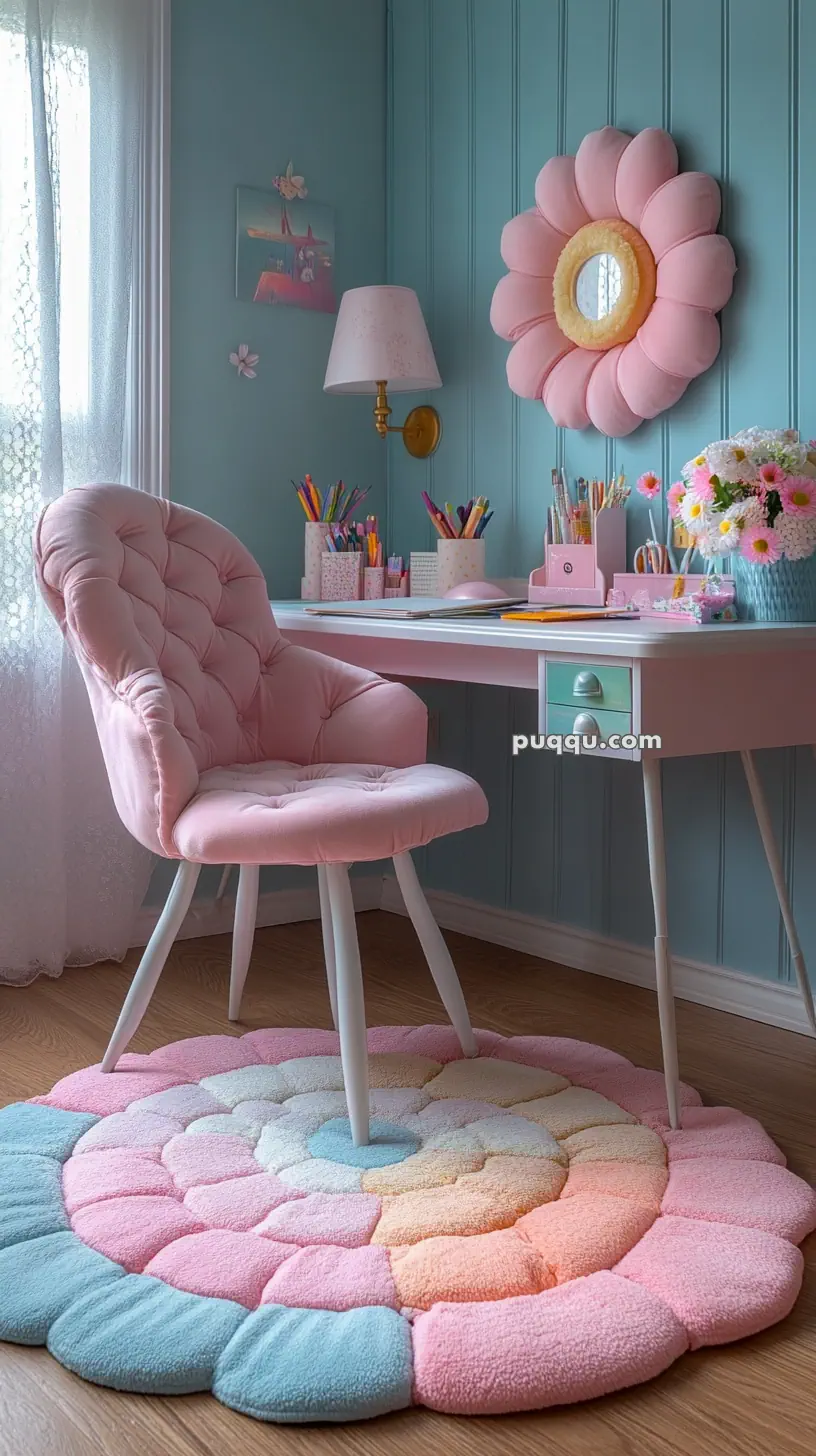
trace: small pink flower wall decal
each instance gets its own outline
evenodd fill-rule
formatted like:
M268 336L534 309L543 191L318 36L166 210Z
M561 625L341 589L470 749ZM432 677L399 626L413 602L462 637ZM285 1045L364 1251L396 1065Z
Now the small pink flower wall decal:
M649 127L633 137L612 126L585 135L575 156L554 156L542 169L535 183L535 206L508 221L501 236L501 255L509 271L496 285L490 313L493 330L513 345L507 360L508 384L521 397L541 400L556 424L579 431L591 424L608 437L623 437L677 402L691 380L709 368L720 350L720 332L716 315L730 298L736 264L730 242L716 232L721 208L720 190L714 178L702 172L681 172L674 140L665 130ZM618 265L610 292L609 255Z
M230 353L229 362L236 367L238 374L250 378L256 377L256 370L254 366L259 362L260 355L251 353L247 344L241 343L236 351Z
M638 492L648 499L653 499L659 494L662 482L660 478L653 472L647 471L639 476L636 483Z

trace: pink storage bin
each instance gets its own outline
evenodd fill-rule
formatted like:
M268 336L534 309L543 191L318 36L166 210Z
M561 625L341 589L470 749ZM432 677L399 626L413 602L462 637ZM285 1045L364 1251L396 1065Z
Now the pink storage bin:
M616 592L622 592L625 599L623 605L628 605L638 592L646 592L650 602L661 597L671 597L676 577L675 573L665 573L659 574L615 573L611 588ZM686 573L684 577L684 594L692 594L701 590L703 582L708 579L707 575ZM722 577L723 582L733 586L733 577Z

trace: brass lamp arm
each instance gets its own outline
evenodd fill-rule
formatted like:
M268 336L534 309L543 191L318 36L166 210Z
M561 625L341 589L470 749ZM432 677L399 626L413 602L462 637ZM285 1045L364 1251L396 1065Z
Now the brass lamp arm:
M375 427L381 438L385 439L388 433L401 433L407 450L416 458L426 458L434 452L438 446L442 431L439 413L431 406L419 406L410 411L403 426L393 426L387 423L392 412L387 399L387 381L377 381L377 395L373 413Z

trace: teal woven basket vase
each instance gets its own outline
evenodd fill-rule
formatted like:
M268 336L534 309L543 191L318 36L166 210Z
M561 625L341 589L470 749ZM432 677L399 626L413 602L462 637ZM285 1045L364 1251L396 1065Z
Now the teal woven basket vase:
M737 605L740 618L751 621L816 622L816 554L803 560L792 561L784 558L769 566L753 565L741 556L732 557L731 565L735 581Z

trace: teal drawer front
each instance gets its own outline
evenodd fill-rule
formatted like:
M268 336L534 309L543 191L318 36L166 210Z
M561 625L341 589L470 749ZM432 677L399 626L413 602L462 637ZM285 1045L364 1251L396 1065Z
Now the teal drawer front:
M596 708L630 712L632 703L631 672L628 667L547 661L546 670L546 694L548 703L572 705L594 713Z
M597 733L600 738L606 740L613 734L625 735L631 732L631 714L627 712L619 712L596 708L586 704L575 706L548 703L546 714L546 732L561 735L580 733L585 736L593 736ZM584 725L582 719L591 720ZM577 718L580 726L575 728ZM593 728L592 723L598 726Z

